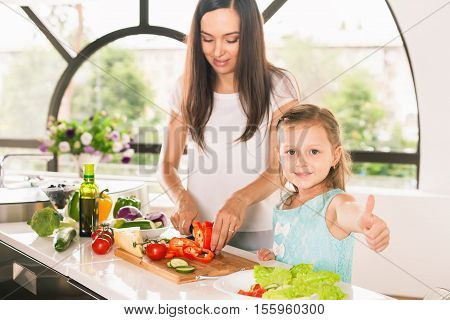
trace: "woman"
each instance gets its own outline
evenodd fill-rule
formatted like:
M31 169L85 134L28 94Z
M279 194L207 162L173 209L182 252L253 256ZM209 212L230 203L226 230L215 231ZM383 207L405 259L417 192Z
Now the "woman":
M195 11L189 36L185 69L183 76L178 83L171 100L171 116L160 159L159 178L161 184L176 205L176 212L171 218L173 225L183 234L189 234L192 222L197 219L214 221L211 249L218 252L233 238L230 245L253 251L264 245L272 246L271 211L279 196L273 192L280 187L276 155L273 151L276 145L276 136L274 128L280 115L297 102L297 95L293 79L284 71L272 65L266 60L262 19L254 0L200 0ZM186 144L188 152L188 176L187 191L183 186L178 174L178 166Z

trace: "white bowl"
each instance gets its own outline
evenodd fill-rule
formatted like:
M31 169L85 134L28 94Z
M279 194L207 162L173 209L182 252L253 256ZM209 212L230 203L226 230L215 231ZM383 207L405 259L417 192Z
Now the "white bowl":
M166 227L155 229L140 229L139 227L119 228L121 229L113 228L112 228L114 232L133 232L139 230L142 240L151 239L156 239L162 235L160 234L162 234L170 228L168 226Z
M155 239L159 237L170 228L167 225L166 227L154 229L141 229L140 232L141 236L143 240L148 239Z

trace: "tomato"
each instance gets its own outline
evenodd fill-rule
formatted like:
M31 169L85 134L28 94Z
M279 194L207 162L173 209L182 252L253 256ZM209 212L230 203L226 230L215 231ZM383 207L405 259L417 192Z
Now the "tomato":
M193 225L194 229L193 228L193 233L195 240L196 243L199 247L207 249L211 249L211 243L212 233L213 223L208 221L203 222L203 224L198 221L194 221Z
M214 257L214 253L211 250L203 248L197 247L185 247L184 249L184 253L186 257L199 261L203 263L207 263L211 262Z
M93 231L91 236L92 240L95 240L98 236L103 235L108 235L111 243L111 246L114 242L114 237L112 229L109 226L105 225L100 225L94 232Z
M153 243L155 244L151 244L147 245L146 250L146 255L152 260L160 260L164 258L167 252L167 247L165 244Z
M111 247L114 243L114 240L112 236L111 237L110 233L104 232L101 233L97 236L107 240L110 244Z
M110 241L109 241L101 236L99 236L93 241L92 245L92 249L95 253L100 254L102 255L107 253L111 247Z
M102 231L100 228L98 229L93 232L92 232L91 236L92 240L96 240L95 239Z

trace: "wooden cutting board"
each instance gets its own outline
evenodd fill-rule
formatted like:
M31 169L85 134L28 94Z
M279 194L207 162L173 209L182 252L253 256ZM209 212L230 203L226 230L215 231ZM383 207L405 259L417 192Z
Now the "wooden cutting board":
M245 269L254 269L252 268L259 263L222 251L218 256L217 254L210 263L206 264L191 259L183 258L185 260L191 265L195 266L196 270L192 273L188 274L184 274L177 272L172 268L167 267L167 262L171 259L164 259L157 261L152 261L146 256L139 258L129 253L122 249L118 248L114 252L116 256L134 264L157 275L179 284L197 281L196 276L221 276L226 275Z

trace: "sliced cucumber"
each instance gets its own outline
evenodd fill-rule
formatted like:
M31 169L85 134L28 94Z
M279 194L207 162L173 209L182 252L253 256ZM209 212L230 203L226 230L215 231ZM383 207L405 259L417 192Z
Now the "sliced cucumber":
M179 266L181 267L177 267L174 269L178 272L183 273L190 273L194 272L196 268L193 266Z
M277 284L271 284L263 288L266 290L275 289L279 287L279 285Z
M190 265L185 261L185 260L177 258L175 258L171 260L170 259L170 263L171 267L175 268L180 267L186 267Z
M168 269L169 268L173 268L171 264L171 261L168 261L167 264Z

